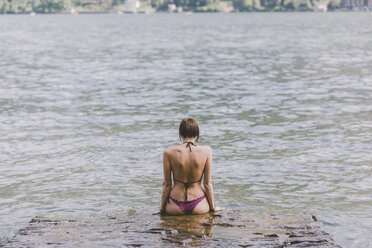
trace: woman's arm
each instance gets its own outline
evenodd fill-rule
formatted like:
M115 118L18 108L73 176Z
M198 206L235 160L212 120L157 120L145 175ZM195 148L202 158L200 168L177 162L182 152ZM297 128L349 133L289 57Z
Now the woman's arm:
M210 210L214 210L214 199L212 182L211 178L212 160L212 151L209 147L209 151L208 157L206 161L204 173L204 179L203 183L206 194L210 208Z
M171 167L167 151L166 149L163 153L163 166L164 180L162 190L161 209L161 211L165 211L167 201L172 188L171 173Z

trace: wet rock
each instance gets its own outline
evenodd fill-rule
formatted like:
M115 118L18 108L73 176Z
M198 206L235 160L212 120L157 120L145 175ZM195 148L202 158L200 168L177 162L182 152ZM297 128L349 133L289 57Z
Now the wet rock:
M315 221L317 221L317 220L316 216L312 215L312 219Z
M156 233L156 234L160 233L164 233L166 230L163 228L152 228L150 229L142 232L145 233Z
M17 235L4 245L4 248L35 247L100 247L177 247L181 246L194 247L206 246L211 247L260 247L265 248L276 247L341 247L334 243L331 235L323 231L320 224L314 220L314 216L301 213L278 212L254 212L247 210L226 210L213 215L209 214L194 216L167 216L139 215L122 215L96 216L75 218L64 216L38 216L32 219L27 227L20 230Z
M276 234L268 234L263 236L268 237L273 237L277 238L280 237Z

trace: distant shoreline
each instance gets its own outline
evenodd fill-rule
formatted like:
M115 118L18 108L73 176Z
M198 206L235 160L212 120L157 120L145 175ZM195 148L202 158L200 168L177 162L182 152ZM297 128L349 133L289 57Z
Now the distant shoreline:
M188 14L193 13L191 14L208 13L219 13L219 14L223 13L227 14L244 13L302 13L307 12L305 13L317 12L312 10L281 10L271 11L267 10L253 11L233 11L229 12L217 11L189 11L181 13L170 13L166 11L152 11L154 12L139 11L135 13L131 12L120 11L112 9L113 10L93 11L77 11L74 13L69 13L64 11L60 12L22 12L14 13L16 12L4 13L0 13L0 15L78 15L83 14L81 15L100 14L114 14L118 15L119 14L129 15L158 14ZM339 8L341 9L337 9L326 11L329 12L363 12L367 13L370 11L365 11L357 10L359 11L348 9L343 9Z

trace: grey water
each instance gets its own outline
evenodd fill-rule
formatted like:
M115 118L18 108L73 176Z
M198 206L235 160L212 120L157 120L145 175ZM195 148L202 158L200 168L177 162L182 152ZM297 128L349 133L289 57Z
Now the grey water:
M199 123L201 131L199 144L212 146L213 152L213 177L216 205L230 209L307 211L317 216L327 231L333 234L336 242L344 247L372 247L372 36L372 13L249 13L245 14L141 15L66 15L0 16L0 242L4 242L37 214L81 215L114 211L135 215L155 212L159 209L162 180L162 151L165 147L178 144L178 124L183 117L195 117Z

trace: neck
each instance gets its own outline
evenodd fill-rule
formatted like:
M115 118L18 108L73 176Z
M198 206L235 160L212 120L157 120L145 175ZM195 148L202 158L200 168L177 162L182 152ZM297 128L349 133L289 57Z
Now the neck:
M182 138L182 143L186 143L191 142L195 143L196 138L184 138L183 140Z

